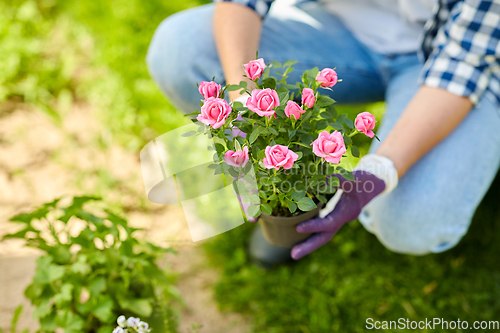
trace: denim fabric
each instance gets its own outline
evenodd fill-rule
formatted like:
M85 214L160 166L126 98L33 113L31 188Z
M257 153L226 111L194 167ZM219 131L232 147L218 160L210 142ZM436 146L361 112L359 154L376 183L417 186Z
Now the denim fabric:
M493 180L500 164L500 115L490 100L483 98L479 104L452 134L425 156L402 177L397 188L391 193L377 197L365 209L360 219L365 228L376 235L385 246L396 252L418 254L443 251L456 245L467 230L474 212ZM418 88L417 81L423 67L416 54L383 55L376 53L357 41L339 20L316 3L308 2L298 6L274 5L264 21L259 53L267 62L274 61L298 60L295 71L291 74L289 82L298 81L301 71L315 67L336 67L339 77L343 79L330 94L339 104L372 102L386 100L387 110L377 135L383 140L395 123ZM200 96L195 83L213 78L220 83L224 83L223 73L214 42L212 31L212 20L214 5L210 4L181 12L171 16L161 23L152 40L147 57L147 62L152 76L169 99L183 111L188 113L199 110ZM374 152L379 142L374 141L370 151Z

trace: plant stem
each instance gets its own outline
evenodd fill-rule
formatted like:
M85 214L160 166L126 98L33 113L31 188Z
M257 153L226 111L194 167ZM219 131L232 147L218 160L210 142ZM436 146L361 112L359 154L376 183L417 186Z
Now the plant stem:
M354 131L347 136L350 137L351 137L359 133L359 131L357 130L352 130Z

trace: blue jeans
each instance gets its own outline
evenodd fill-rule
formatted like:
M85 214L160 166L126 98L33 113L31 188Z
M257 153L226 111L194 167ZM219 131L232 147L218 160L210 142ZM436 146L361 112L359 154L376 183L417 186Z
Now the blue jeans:
M489 100L483 99L454 132L414 165L400 180L398 187L391 193L377 197L368 205L360 216L360 220L366 229L375 234L386 247L399 253L420 254L444 251L456 245L467 231L474 213L494 178L500 166L500 113ZM359 42L337 18L324 10L319 3L310 2L295 6L275 4L264 21L258 55L268 61L299 60L288 82L298 81L301 71L315 67L335 67L342 82L329 94L340 104L386 101L387 109L377 135L383 140L392 128L419 87L417 80L423 65L418 59L416 54L382 55L374 52ZM220 83L224 82L223 73L214 42L212 31L212 21L214 5L206 5L172 15L160 25L153 38L147 56L148 66L153 77L170 100L186 113L194 112L199 109L200 96L195 83L213 78ZM374 140L370 150L374 152L380 143Z

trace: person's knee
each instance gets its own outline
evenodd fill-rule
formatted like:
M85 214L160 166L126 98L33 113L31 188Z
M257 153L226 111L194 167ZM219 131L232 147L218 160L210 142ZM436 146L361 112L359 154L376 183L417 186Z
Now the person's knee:
M175 14L162 21L157 29L150 44L146 58L147 64L151 75L161 89L169 98L172 102L185 111L196 105L197 91L196 83L205 79L204 66L204 59L214 56L210 53L215 52L211 27L212 10L209 5L196 8Z
M189 55L184 54L184 59L182 59L182 54L180 50L182 42L181 41L182 37L177 32L183 29L184 22L183 17L184 13L179 13L164 20L158 27L149 46L146 58L146 61L151 75L163 91L168 95L174 93L173 89L182 84L187 76L181 74L185 69L190 67L189 60Z
M420 255L442 252L454 247L461 239L466 232L470 223L470 217L451 213L441 212L431 207L421 207L405 208L404 205L395 203L377 205L369 208L362 214L369 215L369 219L365 218L364 224L367 229L376 235L379 240L385 247L394 252L403 254ZM363 220L362 215L359 220Z

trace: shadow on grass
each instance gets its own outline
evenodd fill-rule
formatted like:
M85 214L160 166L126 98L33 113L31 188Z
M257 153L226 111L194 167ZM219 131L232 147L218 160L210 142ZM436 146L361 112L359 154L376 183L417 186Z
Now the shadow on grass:
M222 309L229 309L251 316L256 332L364 332L367 317L382 321L403 318L414 320L431 320L435 317L450 321L459 319L469 321L470 326L474 320L500 320L500 269L497 256L500 252L500 173L477 211L468 233L455 248L444 253L418 257L396 254L384 248L373 235L364 230L358 221L345 225L329 244L293 265L266 272L260 270L250 265L245 249L247 241L253 227L250 223L219 236L205 246L212 265L222 269L222 277L215 287L217 301Z

